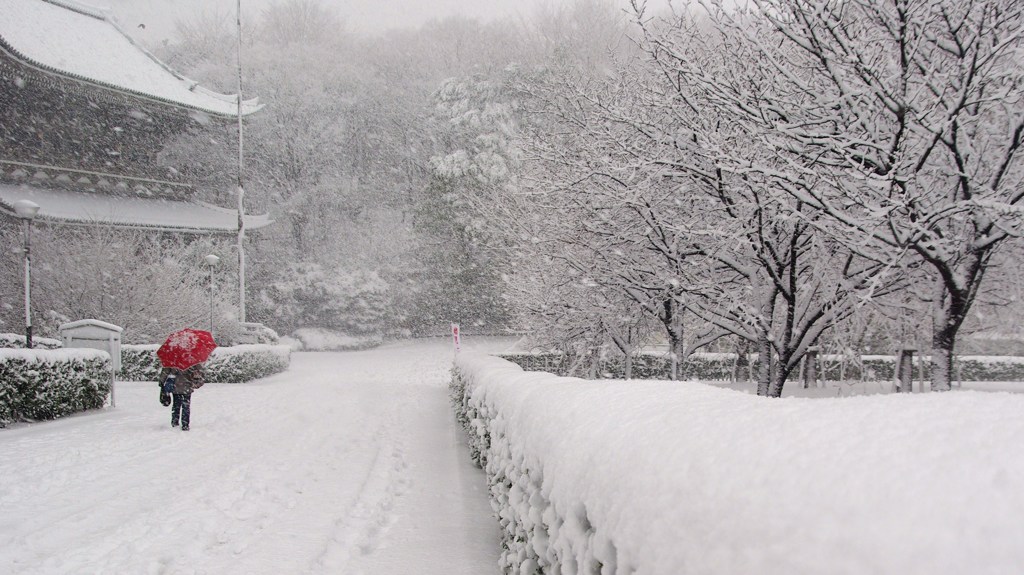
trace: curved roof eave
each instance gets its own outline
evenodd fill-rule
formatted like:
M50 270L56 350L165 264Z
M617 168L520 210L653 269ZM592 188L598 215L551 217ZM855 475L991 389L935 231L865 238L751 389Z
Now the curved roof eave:
M164 105L200 112L223 118L237 118L237 95L222 94L202 87L171 69L127 35L116 22L97 9L67 0L0 0L6 18L0 20L0 50L16 61L37 71ZM242 116L248 116L264 107L254 98L242 101ZM18 15L33 23L19 22Z
M237 234L238 214L236 210L217 206L199 201L188 201L153 198L123 197L52 189L24 184L0 184L0 212L15 218L14 202L25 198L41 206L36 218L40 221L68 225L80 225L138 229L179 233L220 234ZM245 214L245 225L247 230L256 230L270 225L274 222L265 214Z

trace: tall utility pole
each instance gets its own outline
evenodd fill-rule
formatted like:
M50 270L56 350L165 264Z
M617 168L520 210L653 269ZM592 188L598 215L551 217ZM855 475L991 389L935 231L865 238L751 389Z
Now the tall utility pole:
M238 225L237 246L239 267L238 271L239 281L239 322L246 322L246 275L244 241L245 237L244 210L244 202L243 169L244 165L243 144L243 132L242 109L243 94L242 83L242 37L241 0L237 0L237 64L238 80L237 103L238 159L237 187L238 205Z

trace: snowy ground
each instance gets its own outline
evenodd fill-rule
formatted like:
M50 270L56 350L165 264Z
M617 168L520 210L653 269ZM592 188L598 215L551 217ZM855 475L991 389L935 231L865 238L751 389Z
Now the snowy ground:
M372 351L341 353L295 353L290 371L247 385L207 385L193 396L192 430L186 433L170 427L168 409L160 406L153 383L117 383L117 407L52 422L16 426L0 432L0 574L119 573L150 574L299 573L484 575L498 572L499 533L488 502L484 474L473 467L448 403L446 388L453 353L447 340L429 340L391 345ZM509 342L482 343L478 349L501 352Z

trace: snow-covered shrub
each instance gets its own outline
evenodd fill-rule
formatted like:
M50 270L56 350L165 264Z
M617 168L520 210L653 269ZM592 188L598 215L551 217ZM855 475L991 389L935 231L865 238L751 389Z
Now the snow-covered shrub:
M26 338L24 335L8 333L0 333L0 348L8 348L25 349ZM57 339L33 336L33 348L38 349L60 349L63 343Z
M896 359L895 355L863 355L856 361L843 363L844 358L837 356L823 355L820 360L822 378L827 380L838 381L844 376L848 380L887 381L891 381L895 375ZM921 356L915 356L914 360L915 366L915 377L917 374L917 365L921 360Z
M161 367L160 361L155 354L160 345L154 344L145 345L121 345L121 371L118 375L118 379L124 381L156 381Z
M35 311L35 330L40 335L55 336L61 323L86 318L95 318L123 327L122 341L129 344L151 341L183 326L192 325L209 317L208 267L203 264L203 255L220 251L213 240L103 227L37 226L33 233L32 306ZM20 274L3 273L20 263L11 255L0 251L0 295L21 294ZM0 305L0 325L18 326L24 310ZM217 300L232 298L231 289L217 289ZM218 271L217 281L229 280L229 270ZM218 309L229 309L230 305L218 300Z
M449 388L449 397L454 407L456 420L467 432L467 440L472 461L480 468L486 467L488 453L490 449L490 436L486 425L491 417L490 408L486 405L470 401L470 394L467 389L466 375L456 366L452 371L452 378Z
M955 359L954 368L956 376L963 381L1015 381L1024 382L1024 358L1012 356L1007 357L991 356L963 356Z
M282 372L288 369L290 362L290 347L282 345L251 344L217 348L206 363L205 371L207 382L236 383L246 382Z
M591 544L597 541L606 542L605 534L599 535L586 517L586 508L575 505L567 516L561 516L544 489L544 463L522 449L500 402L490 401L479 389L486 385L485 379L524 375L520 368L510 363L490 373L475 373L470 361L456 361L450 388L450 397L455 407L456 419L466 431L472 460L486 471L492 503L501 527L503 550L499 561L504 573L528 575L557 572L592 574L616 573L614 561L611 570L602 569L605 560L596 556ZM543 380L547 375L529 374L532 380ZM582 565L577 559L581 557L586 559ZM458 359L465 360L468 355L463 355Z
M823 355L818 358L820 378L830 381L853 380L888 381L894 379L896 359L895 355L865 355L853 360L833 355ZM964 381L1024 381L1024 357L1010 356L957 356L954 362L955 378ZM723 381L732 378L735 353L693 353L682 365L682 378L706 381ZM543 371L564 375L565 359L560 353L502 353L501 357L518 365L527 371ZM670 379L671 362L664 354L642 353L633 358L633 379ZM603 359L600 372L604 378L621 378L624 370L621 356L614 356ZM914 377L919 378L922 360L925 377L929 376L931 366L929 356L914 355ZM757 354L750 354L751 373L757 373ZM742 379L748 376L745 369L737 376ZM795 370L791 377L797 378L798 374Z
M228 383L240 383L272 375L286 370L290 363L290 348L285 345L274 345L255 344L216 348L206 362L205 377L207 382ZM122 370L118 378L126 381L156 381L162 365L155 354L160 345L122 345Z
M376 272L327 268L317 263L298 262L290 264L279 279L271 283L261 290L258 304L281 332L286 332L305 327L318 327L354 335L378 335L383 333L387 317L388 285Z
M295 331L290 339L298 344L296 348L293 344L293 349L301 349L307 351L340 351L370 349L381 345L383 341L379 335L367 336L353 336L321 328L302 328Z
M564 373L565 358L564 354L553 352L514 352L498 354L498 357L516 364L526 371L542 371L556 374L560 374Z
M724 353L695 353L690 355L682 365L682 379L717 380L728 380L731 376L736 355ZM520 366L527 371L545 371L563 375L567 362L561 353L510 353L499 356ZM663 353L640 353L633 357L632 379L670 379L671 369L671 359ZM624 373L624 361L620 354L601 358L600 372L604 378L622 378Z
M1015 486L1024 484L1023 395L968 392L827 399L770 399L691 382L591 381L522 371L518 366L496 358L463 353L457 357L450 391L458 419L466 430L474 457L484 468L503 537L502 566L505 573L523 575L558 573L600 575L701 573L705 575L819 573L922 573L950 575L968 572L1014 572L1023 564L1024 498ZM906 538L906 530L927 524L929 537ZM917 481L919 477L942 478L935 482Z
M264 325L256 323L248 323L244 324L246 330L246 335L254 341L248 343L272 345L277 345L280 341L280 336L276 331Z
M28 350L0 349L0 427L19 419L54 419L80 411L102 407L110 388L111 358L105 351L84 349L66 350Z
M727 380L731 377L736 358L735 354L721 353L706 353L696 352L687 357L680 367L681 379L710 380ZM671 359L664 354L641 353L634 358L632 375L634 379L670 379L671 371ZM613 378L621 378L624 372L622 358L618 356L610 357L604 370Z
M1024 382L1024 357L1012 356L964 356L954 357L954 380L967 381L991 381ZM885 356L874 355L861 357L860 365L854 363L844 366L847 380L856 379L884 381L894 379L896 360L895 356ZM824 377L829 380L840 380L839 357L826 355L821 358L824 369ZM918 378L923 368L924 377L929 378L931 369L930 356L915 354L914 359L914 377ZM864 374L862 379L861 374L862 369Z

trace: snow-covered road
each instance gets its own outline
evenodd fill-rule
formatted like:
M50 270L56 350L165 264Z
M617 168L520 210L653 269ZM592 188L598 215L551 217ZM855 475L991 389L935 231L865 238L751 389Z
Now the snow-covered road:
M446 389L452 354L448 340L426 340L394 344L366 352L293 354L289 372L245 385L209 384L193 395L192 431L183 432L169 426L169 410L159 405L154 383L118 383L117 408L0 431L0 573L21 574L99 573L206 574L334 573L484 575L498 572L499 533L489 505L484 475L472 465L449 406ZM509 342L486 342L480 345L503 349Z

